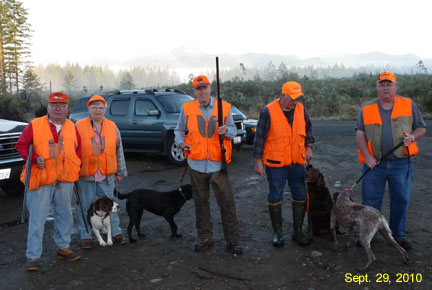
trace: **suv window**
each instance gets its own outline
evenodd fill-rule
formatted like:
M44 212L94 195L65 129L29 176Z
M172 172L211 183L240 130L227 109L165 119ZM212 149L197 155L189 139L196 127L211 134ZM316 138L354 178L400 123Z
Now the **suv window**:
M124 99L120 100L113 100L111 104L110 111L111 115L126 115L128 114L130 99Z
M89 98L81 98L83 99L79 99L73 108L72 112L86 111L88 110L87 105L87 101L88 103Z
M156 96L156 98L168 114L169 113L180 113L182 107L184 103L191 100L191 97L187 95L173 94L175 95L164 95Z
M140 116L147 116L149 115L149 111L158 109L156 107L151 101L142 99L138 99L135 104L135 115Z

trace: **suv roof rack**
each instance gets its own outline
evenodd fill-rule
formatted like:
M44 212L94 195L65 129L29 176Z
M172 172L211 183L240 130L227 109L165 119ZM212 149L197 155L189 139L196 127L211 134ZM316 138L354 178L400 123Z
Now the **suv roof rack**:
M159 89L153 88L155 89L137 89L121 90L114 92L117 94L136 94L143 93L153 95L157 92L173 92L186 95L186 93L185 92L178 89L170 88L163 89Z
M120 90L119 93L122 94L136 94L143 93L147 94L154 95L154 91L153 90L145 89L130 89L128 90Z
M173 92L182 94L186 94L186 93L180 90L172 88L166 88L164 89L153 89L153 92Z

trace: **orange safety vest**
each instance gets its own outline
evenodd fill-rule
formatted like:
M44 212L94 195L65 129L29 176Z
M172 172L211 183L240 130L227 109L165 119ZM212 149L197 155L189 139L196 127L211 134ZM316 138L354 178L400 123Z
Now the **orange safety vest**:
M32 164L31 169L29 186L29 190L35 190L42 186L49 185L57 181L71 183L77 181L80 168L81 161L79 157L76 153L76 149L78 145L78 140L76 132L76 128L73 122L67 119L65 121L60 132L58 143L54 143L54 138L50 128L49 121L47 116L43 116L32 121L34 152L45 159L45 168L39 169L36 164ZM24 184L25 170L25 164L21 176L21 180Z
M81 137L82 151L82 160L83 164L79 174L80 177L85 177L94 176L97 172L98 168L103 175L112 175L118 172L117 161L116 148L118 140L116 127L115 123L103 117L103 123L100 135L100 144L97 143L95 138L96 136L89 117L88 117L77 122L77 127Z
M383 153L381 152L382 130L382 121L379 113L378 98L362 105L362 112L365 129L365 134L369 152L379 161ZM412 131L413 118L412 113L412 103L411 99L402 97L395 97L391 118L391 127L393 139L393 143L395 146L402 141L402 137L405 132L411 133ZM399 147L394 153L397 158L405 158L408 154L406 147ZM410 155L416 155L419 151L416 142L412 142L408 147ZM359 148L358 150L359 156L359 160L362 164L365 162L364 157Z
M305 162L305 150L306 124L304 114L304 106L300 103L296 104L294 111L293 123L291 127L280 105L280 98L267 105L270 115L271 123L264 146L263 162L270 167L281 167L290 165L293 163L303 165Z
M218 100L215 99L215 106L209 119L206 121L203 115L202 115L198 100L186 102L183 107L185 116L185 125L188 131L185 137L185 142L190 145L190 151L188 158L195 160L204 160L208 158L211 161L221 161L221 151L219 135L217 132L218 126L218 106ZM232 144L230 138L224 138L224 146L226 150L225 154L226 162L231 163ZM231 106L232 105L222 100L223 104L223 115L224 125L227 122Z

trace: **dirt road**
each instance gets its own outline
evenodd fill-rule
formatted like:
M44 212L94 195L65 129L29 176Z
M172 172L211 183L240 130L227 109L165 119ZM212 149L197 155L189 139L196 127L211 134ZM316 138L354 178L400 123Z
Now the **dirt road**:
M183 239L171 241L169 226L162 218L145 212L141 226L147 237L134 244L101 248L95 244L94 249L83 252L80 261L72 263L57 260L52 239L53 229L52 221L47 221L44 243L44 254L42 258L42 268L39 272L27 273L24 268L27 225L15 225L14 221L19 219L21 200L0 194L0 289L225 289L348 289L432 289L432 207L431 182L432 138L430 133L419 144L421 152L415 161L413 187L408 219L407 233L413 244L413 249L408 252L413 262L409 265L403 265L401 255L384 241L375 242L372 247L378 260L367 273L357 272L356 268L365 264L367 259L363 249L354 246L347 250L334 251L332 241L329 237L315 238L310 247L300 247L290 241L292 222L289 188L287 187L283 206L284 230L286 237L285 248L275 249L271 244L272 232L266 199L268 183L253 173L252 147L244 146L241 151L234 152L233 161L228 170L235 194L244 250L243 256L234 257L225 251L225 244L222 233L220 216L216 202L212 199L212 213L215 235L215 247L206 253L195 253L192 246L196 240L193 201L187 202L176 218ZM323 171L328 186L331 192L350 187L360 175L361 167L357 161L354 122L314 122L314 133L317 139L312 164ZM130 176L118 186L121 192L126 192L136 188L173 189L178 185L183 169L169 165L165 157L134 154L127 156L127 164ZM122 209L121 218L123 230L127 226L128 218L124 210L124 202L120 202ZM73 236L73 246L77 248L79 239L75 229ZM388 195L382 212L388 217ZM360 201L360 185L355 189L356 201ZM336 180L341 182L341 187L335 187ZM338 238L346 242L347 235ZM360 283L367 275L368 282ZM185 183L190 182L187 175ZM430 130L432 122L428 122Z

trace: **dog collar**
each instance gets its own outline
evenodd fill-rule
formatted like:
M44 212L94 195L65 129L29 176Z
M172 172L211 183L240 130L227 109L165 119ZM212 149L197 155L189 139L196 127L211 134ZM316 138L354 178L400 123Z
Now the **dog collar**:
M178 190L182 197L183 197L184 201L188 201L187 200L185 196L182 192L182 188L180 187L179 186Z
M353 190L351 189L345 189L345 190L339 193L339 195L342 195L348 193L353 193Z

